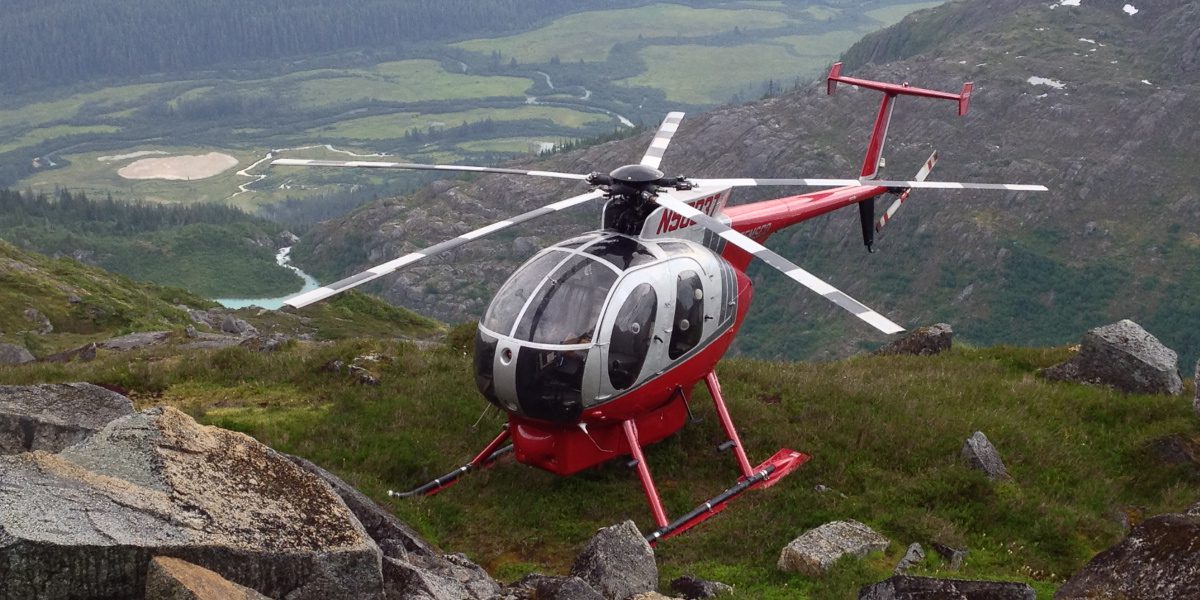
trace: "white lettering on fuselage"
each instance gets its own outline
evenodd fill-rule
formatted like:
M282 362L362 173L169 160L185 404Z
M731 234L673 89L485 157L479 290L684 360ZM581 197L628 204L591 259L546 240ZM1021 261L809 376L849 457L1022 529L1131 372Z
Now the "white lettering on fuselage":
M669 210L664 209L656 233L661 234L670 232L693 225L695 222ZM687 203L692 207L713 217L719 205L719 200L723 194L718 193Z

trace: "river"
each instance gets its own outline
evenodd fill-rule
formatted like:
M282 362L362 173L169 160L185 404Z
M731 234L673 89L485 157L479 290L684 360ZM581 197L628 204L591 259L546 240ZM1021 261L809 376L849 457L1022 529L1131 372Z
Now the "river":
M304 280L304 286L298 291L279 297L246 299L242 298L228 299L216 299L215 301L227 308L235 309L253 306L275 310L281 308L285 300L298 294L310 291L320 286L319 282L314 278L297 267L290 264L290 253L292 246L280 248L276 256L276 261L279 265L292 270Z

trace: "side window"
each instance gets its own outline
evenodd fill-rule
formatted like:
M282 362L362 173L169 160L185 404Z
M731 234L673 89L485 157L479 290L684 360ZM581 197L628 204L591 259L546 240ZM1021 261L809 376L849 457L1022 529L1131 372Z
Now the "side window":
M634 383L641 371L650 346L657 310L657 296L652 286L646 282L635 287L617 314L613 330L609 352L609 378L614 388L618 390L626 389Z
M684 271L678 275L673 329L667 353L671 359L678 358L696 346L701 339L703 328L704 294L701 279L695 271Z

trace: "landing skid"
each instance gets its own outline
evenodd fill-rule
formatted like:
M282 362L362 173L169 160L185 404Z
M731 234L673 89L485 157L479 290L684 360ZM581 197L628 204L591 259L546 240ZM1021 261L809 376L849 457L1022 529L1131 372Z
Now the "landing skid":
M471 461L448 473L405 492L387 491L387 496L395 498L406 498L421 495L433 495L451 486L463 475L472 470L490 467L496 460L513 451L513 444L502 445L511 437L507 424L501 433L495 438L478 454Z
M659 529L645 535L645 539L653 546L661 540L679 535L723 510L730 501L749 489L764 489L773 485L789 474L798 469L810 459L809 455L783 448L766 461L752 469L724 401L715 372L709 372L705 380L728 441L721 447L732 447L743 475L736 484L673 521L668 521L638 441L636 426L632 420L623 423L626 438L634 458L643 488Z

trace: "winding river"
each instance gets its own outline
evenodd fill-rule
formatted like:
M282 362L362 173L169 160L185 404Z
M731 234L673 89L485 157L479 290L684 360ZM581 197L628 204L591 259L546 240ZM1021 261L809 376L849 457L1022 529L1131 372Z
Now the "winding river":
M227 308L235 309L253 306L275 310L281 308L285 300L295 295L316 289L320 285L317 280L297 267L290 264L290 253L292 246L280 248L276 256L276 261L279 265L292 270L304 280L304 286L299 290L286 295L272 298L234 298L216 299L214 300Z

